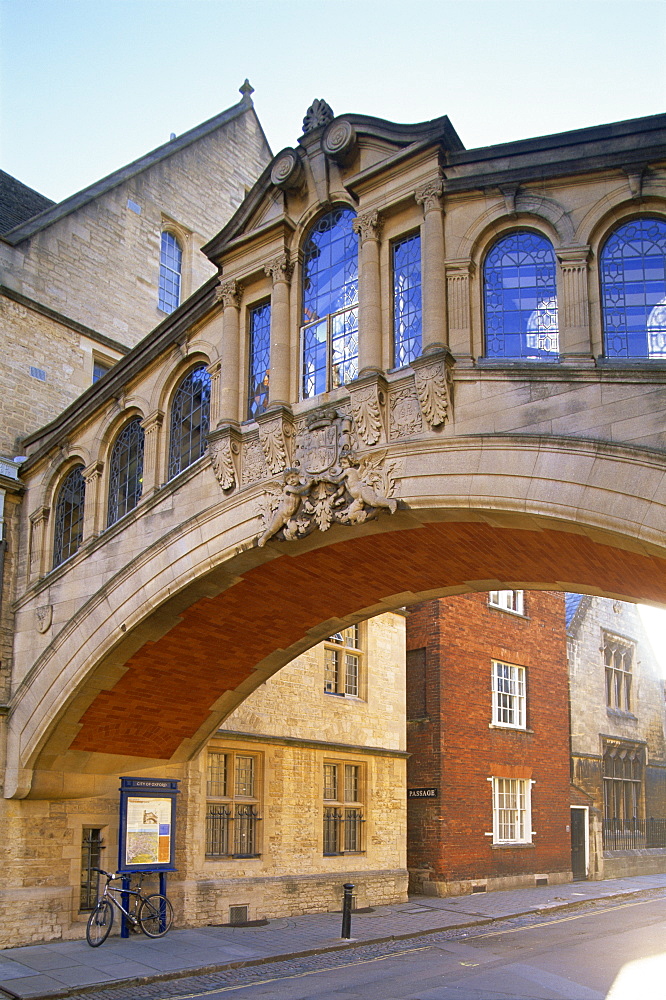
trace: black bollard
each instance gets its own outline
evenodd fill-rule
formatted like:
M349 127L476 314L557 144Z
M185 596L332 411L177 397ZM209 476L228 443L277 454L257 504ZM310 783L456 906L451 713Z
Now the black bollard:
M347 883L343 885L344 893L342 911L342 922L341 939L349 939L351 935L352 893L355 887L354 884Z

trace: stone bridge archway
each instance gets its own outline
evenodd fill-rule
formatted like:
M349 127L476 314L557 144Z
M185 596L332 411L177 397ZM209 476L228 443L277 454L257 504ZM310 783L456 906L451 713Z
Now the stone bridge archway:
M17 688L10 717L7 795L44 797L67 783L77 797L99 787L99 776L191 759L219 724L265 678L338 627L434 595L507 588L571 590L666 604L666 543L664 539L666 466L661 455L593 442L493 436L390 447L387 458L397 465L400 509L355 526L336 525L294 541L270 540L264 548L256 545L262 526L257 511L258 486L223 500L207 457L180 488L73 563L49 589L55 617L63 620ZM159 517L161 507L170 529L141 548L146 516ZM28 629L44 595L37 594L21 608L19 619ZM103 576L106 581L91 594L90 581Z

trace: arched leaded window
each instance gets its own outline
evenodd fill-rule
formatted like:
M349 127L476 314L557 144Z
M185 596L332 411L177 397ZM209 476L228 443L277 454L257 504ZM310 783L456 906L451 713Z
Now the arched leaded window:
M144 434L140 418L135 418L128 423L117 437L110 459L108 509L107 525L111 525L136 506L142 494L143 478Z
M350 208L338 206L319 219L308 233L303 249L302 375L301 390L303 398L308 398L352 381L358 375L358 238L351 227L356 215Z
M181 289L182 257L182 249L176 237L168 231L163 231L161 235L159 284L158 304L160 309L167 313L174 311L180 303Z
M487 255L484 266L484 293L486 357L556 359L558 354L558 321L555 255L551 244L545 237L530 231L516 231L498 240Z
M638 218L621 226L613 232L606 242L600 256L603 324L606 356L618 358L666 358L666 220L654 218Z
M265 411L268 404L270 371L270 337L271 305L269 301L251 309L249 313L249 340L247 417L252 420Z
M168 479L172 478L201 457L207 449L209 425L211 378L205 366L201 365L190 372L180 384L175 394L171 411L170 440L168 470Z
M57 566L76 552L80 546L83 535L84 505L85 497L85 482L82 474L83 464L72 469L63 482L58 492L55 507L55 527L54 534L53 567Z

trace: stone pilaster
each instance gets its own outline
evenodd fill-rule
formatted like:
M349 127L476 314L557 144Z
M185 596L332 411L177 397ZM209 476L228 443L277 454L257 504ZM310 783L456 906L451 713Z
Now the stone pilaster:
M436 178L415 191L415 201L423 206L424 216L422 248L423 274L422 281L423 311L422 353L426 354L447 347L447 322L444 232L444 213L442 204L443 186L441 178Z
M556 250L560 268L560 293L558 305L559 349L562 360L572 362L591 361L593 357L589 316L588 269L590 249L587 245L560 248Z
M104 499L101 488L104 463L100 461L95 461L81 471L85 484L84 518L83 525L83 543L87 542L97 536L102 529L104 521L103 516Z
M381 237L382 221L377 210L362 213L353 223L353 229L360 236L359 272L359 377L382 370L382 344L379 246Z
M141 425L144 431L143 487L143 497L149 496L158 489L162 481L162 461L161 432L164 416L163 411L155 410L142 421Z
M240 343L240 305L242 286L238 281L232 279L220 284L217 293L217 299L223 305L223 326L219 365L211 389L211 415L210 424L211 428L226 423L237 424L241 418L240 413L239 385Z
M47 548L48 538L47 533L50 511L49 507L41 506L30 515L29 579L31 583L44 575L49 567Z
M472 339L472 330L470 300L470 282L475 270L475 264L470 258L446 261L445 270L447 282L448 316L449 343L451 352L457 361L466 360L471 360L474 355Z
M281 254L265 266L265 272L272 278L270 351L269 400L269 406L290 406L290 285L293 268L287 252Z

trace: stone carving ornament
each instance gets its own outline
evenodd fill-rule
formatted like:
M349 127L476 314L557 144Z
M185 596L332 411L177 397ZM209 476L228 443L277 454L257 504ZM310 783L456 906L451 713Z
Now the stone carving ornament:
M217 440L209 439L209 450L212 466L221 488L225 490L231 490L236 484L236 470L233 456L238 453L238 444L227 437Z
M366 445L374 445L379 441L383 427L382 422L381 407L384 402L384 395L375 384L351 394L351 403L355 426L358 434Z
M334 114L330 106L323 99L315 99L310 107L309 107L303 120L303 133L307 134L322 126L328 125L334 118Z
M38 632L43 634L49 629L52 623L53 611L53 606L49 604L35 608L35 613L37 628Z
M327 412L316 411L309 419L308 429L297 441L297 464L283 472L277 485L268 490L263 515L263 529L257 544L262 547L272 537L290 540L305 536L316 530L325 531L333 524L358 524L376 517L383 508L394 514L399 502L392 496L395 490L394 463L384 464L386 453L363 457L357 456L351 442L352 422L350 417L334 410Z
M390 400L390 436L392 440L406 438L422 432L423 424L419 403L414 391L411 387L401 389L391 393Z
M441 359L423 362L420 358L418 365L414 365L415 385L423 417L431 428L444 424L449 414L451 400L448 369L445 360Z

